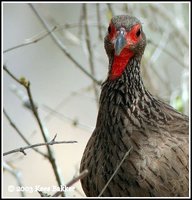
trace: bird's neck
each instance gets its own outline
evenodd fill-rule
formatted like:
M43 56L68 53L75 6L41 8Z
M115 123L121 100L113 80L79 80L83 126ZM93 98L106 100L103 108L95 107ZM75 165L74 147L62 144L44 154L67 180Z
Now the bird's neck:
M114 79L111 79L109 71L109 75L107 79L103 84L101 96L101 101L107 102L105 101L109 100L115 104L121 104L130 106L133 102L147 95L148 95L150 99L150 95L145 89L140 73L140 61L141 61L140 57L135 57L133 56L129 61L125 67L124 70L120 76ZM113 62L111 62L111 67L113 67Z

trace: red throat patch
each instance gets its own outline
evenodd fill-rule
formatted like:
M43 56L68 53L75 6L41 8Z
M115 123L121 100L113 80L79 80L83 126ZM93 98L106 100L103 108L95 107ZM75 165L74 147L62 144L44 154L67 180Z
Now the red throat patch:
M134 55L133 52L126 48L124 48L120 54L119 56L115 55L114 54L114 59L113 61L111 70L109 78L111 79L109 80L114 80L119 77L121 76L127 65L130 59Z

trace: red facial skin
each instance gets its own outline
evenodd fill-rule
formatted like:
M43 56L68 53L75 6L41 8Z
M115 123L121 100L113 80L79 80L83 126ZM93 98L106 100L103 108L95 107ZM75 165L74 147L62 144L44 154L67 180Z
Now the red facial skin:
M111 71L109 76L110 80L113 80L121 76L130 59L131 58L135 55L134 54L130 49L130 46L134 45L139 42L142 36L140 35L142 34L137 35L138 31L141 29L141 25L139 24L135 24L129 32L125 32L125 34L124 36L126 40L126 45L122 50L120 54L121 55L114 55L114 59L112 65ZM118 32L113 24L110 24L110 30L108 36L108 38L113 44L118 34Z

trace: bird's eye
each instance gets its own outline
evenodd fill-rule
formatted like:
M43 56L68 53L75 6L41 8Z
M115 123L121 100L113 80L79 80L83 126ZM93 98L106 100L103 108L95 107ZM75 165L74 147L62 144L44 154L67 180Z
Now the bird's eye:
M108 32L110 35L111 31L111 26L109 26L108 28Z
M136 36L139 37L141 33L141 29L140 29L136 32Z

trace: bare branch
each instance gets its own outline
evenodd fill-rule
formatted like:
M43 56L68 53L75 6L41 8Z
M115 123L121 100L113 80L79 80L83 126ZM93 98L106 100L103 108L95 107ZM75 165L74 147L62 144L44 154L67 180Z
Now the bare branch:
M54 142L57 136L57 134L55 134L54 138L51 140Z
M123 4L123 10L126 12L124 13L129 13L128 4L126 3Z
M32 109L34 115L37 121L41 131L43 137L45 142L47 143L48 142L48 138L47 134L44 130L43 125L40 119L37 108L36 107L33 100L30 88L30 82L28 82L26 89L28 94ZM52 150L48 144L47 146L48 154L50 163L52 164L52 167L56 177L58 184L58 185L62 185L63 183L61 182L63 182L61 177L59 171L56 161L54 154ZM63 194L64 196L64 193Z
M80 38L82 34L82 32L83 28L82 30L83 25L82 21L83 23L83 15L84 17L83 8L83 4L82 4L80 13L79 24L78 22L79 26L79 29L78 34Z
M147 44L150 44L156 47L158 47L158 46L162 48L163 48L163 52L170 56L172 58L179 63L182 67L186 68L187 67L183 64L185 63L182 63L180 59L173 54L165 48L162 46L160 45L162 44L157 44L153 41L151 40L146 41L149 43Z
M4 156L14 153L19 152L21 152L25 155L27 155L25 151L27 149L35 148L36 147L43 146L47 145L46 146L50 145L61 144L77 143L77 141L55 141L56 134L53 139L49 142L41 143L36 144L23 147L18 148L7 152L3 153L3 157Z
M66 186L69 187L71 186L79 180L86 176L88 174L88 170L86 169L82 172L76 177L67 183Z
M19 151L25 155L26 156L27 155L24 149L23 148L19 148ZM8 153L3 154L6 155ZM8 154L10 154L9 152ZM13 153L14 153L14 152L13 151Z
M98 3L96 3L97 19L98 27L99 39L102 40L103 39L102 34L102 30L100 24L101 26L101 21L100 8L100 4Z
M35 104L34 103L30 88L30 82L23 77L19 79L14 76L7 68L6 65L3 69L16 81L20 84L24 86L27 91L27 92L31 106L31 109L36 119L42 134L43 138L46 144L48 141L48 136L46 131L44 130L43 125L39 116L37 108ZM48 152L48 157L49 161L51 164L57 181L59 186L62 185L63 185L62 177L61 176L58 168L54 154L52 150L49 145L46 145ZM24 150L23 153L25 153ZM64 192L63 195L64 197ZM21 149L20 150L21 152Z
M20 80L18 79L8 70L6 65L3 65L3 70L7 72L9 76L13 78L17 83L21 84Z
M3 111L3 112L5 116L9 122L10 124L19 135L27 145L31 145L31 144L26 138L23 134L18 128L15 124L11 119L5 110L4 108ZM48 158L48 156L42 152L35 148L33 148L33 150L45 157Z
M22 47L35 43L43 39L47 36L57 28L55 25L50 31L46 31L39 33L36 35L28 39L25 39L27 40L23 43L7 49L2 52L5 53L6 53L16 49Z
M50 35L50 33L56 30L61 30L65 28L66 29L70 28L81 27L81 30L84 25L77 23L69 24L67 23L62 25L56 26L55 26L49 31L44 31L37 34L31 37L32 38L25 39L25 42L22 43L15 46L9 48L3 51L4 54L14 50L18 48L19 48L33 44L38 42L42 40L48 36ZM99 36L102 41L102 39L101 30L106 28L105 27L105 26L101 24L101 21L98 21L98 24L90 23L87 25L92 26L98 27L99 31ZM98 17L100 18L100 14Z
M7 171L8 172L13 175L16 180L19 187L22 188L23 186L23 184L21 180L20 172L12 167L8 163L4 161L3 164L3 169ZM26 196L24 191L22 190L20 190L21 197L25 197Z
M107 6L110 13L111 17L115 15L114 10L112 8L111 3L107 3Z
M164 33L161 38L158 45L157 46L153 52L152 56L151 56L146 65L148 66L152 66L149 68L154 71L152 72L160 79L163 84L168 85L166 79L161 76L157 71L157 69L153 66L153 62L154 64L155 62L159 57L163 51L163 48L165 48L168 39L170 34L168 33L170 32L164 32Z
M25 138L25 137L17 127L13 121L11 119L5 110L4 108L3 111L3 112L5 116L9 122L10 124L15 130L23 140L26 144L30 145L29 141Z
M111 181L121 166L124 161L127 157L132 149L132 146L125 154L123 158L119 164L110 178L100 193L98 197L102 197L101 196L104 192Z
M50 34L52 38L61 51L72 61L75 65L76 66L85 74L95 82L96 84L101 85L101 82L99 81L88 72L86 71L82 65L78 63L75 59L67 50L67 49L62 42L57 36L54 32L50 32ZM29 5L42 24L49 32L50 30L50 26L48 24L42 17L36 9L30 2Z
M84 177L88 174L88 170L86 168L84 171L80 173L77 177L74 178L66 184L66 187L70 187L75 183ZM56 192L53 196L52 194L52 197L57 197L61 195L62 193L62 191L60 191Z
M92 131L93 127L89 126L86 124L81 123L77 120L64 115L64 114L57 111L58 110L54 108L54 109L50 107L47 105L43 105L43 109L46 111L50 112L50 114L48 114L47 118L51 116L52 115L53 115L63 120L66 120L72 123L72 125L77 126L82 129L86 130L87 131Z
M38 190L38 194L39 193L41 197L51 197L51 195L49 194Z
M177 16L173 16L171 12L168 12L168 9L165 7L161 5L163 4L149 4L149 8L151 8L155 14L158 14L159 16L163 16L164 20L169 22L170 26L172 26L172 27L175 32L174 34L177 34L180 39L184 44L184 45L188 47L189 45L188 37L185 33L187 32L183 26L182 31L178 28L177 23L175 23L176 19L177 19ZM174 18L175 20L173 20Z
M86 41L87 48L88 52L89 62L91 73L92 76L95 77L95 72L93 58L94 60L93 55L91 44L91 40L88 26L87 7L86 9L87 4L83 4L83 10L85 23L85 27ZM96 85L94 81L93 82L93 87L95 95L97 106L99 103L99 93Z
M83 22L78 22L80 23L75 23L67 24L69 23L62 24L57 26L57 31L59 30L73 28L80 27L82 29L85 25L81 23ZM88 22L88 26L93 27L97 27L102 30L102 29L105 30L106 30L106 28L104 24L101 24L101 21L100 24L96 23ZM82 33L78 34L81 35L81 34Z

